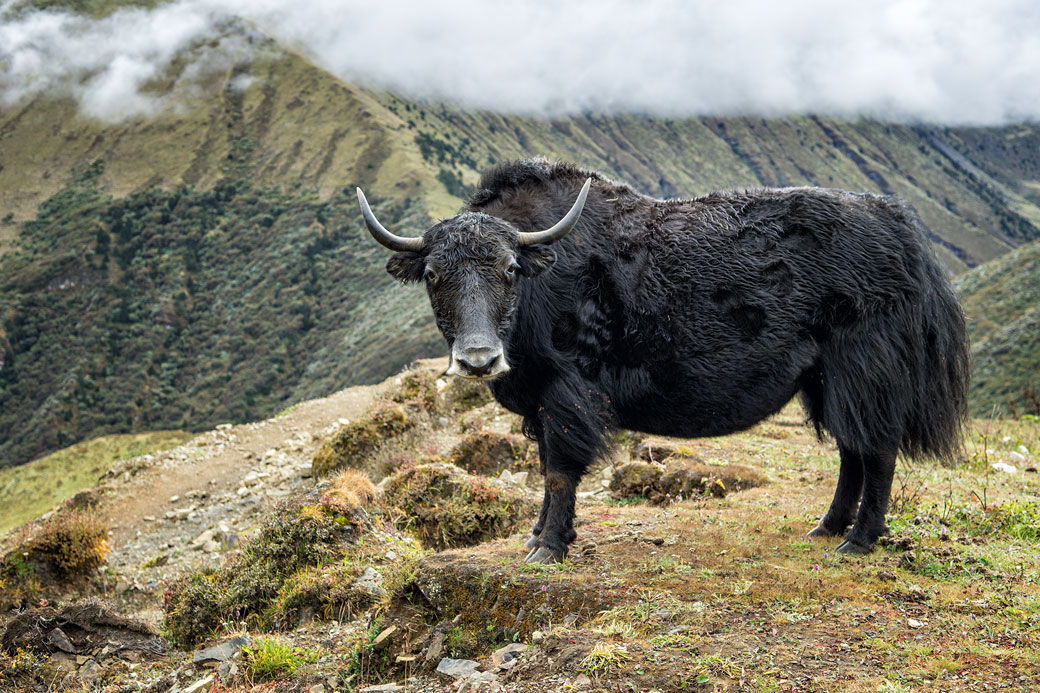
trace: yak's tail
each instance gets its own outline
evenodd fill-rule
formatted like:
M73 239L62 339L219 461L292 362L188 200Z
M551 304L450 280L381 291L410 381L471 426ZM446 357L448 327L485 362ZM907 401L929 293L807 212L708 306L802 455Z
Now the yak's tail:
M915 404L907 413L900 449L903 454L912 458L931 456L946 462L953 462L962 452L961 428L967 412L967 401L970 372L970 357L964 317L957 299L938 266L934 264L931 269L935 275L930 292L923 297L921 311L923 346L915 358L916 373L911 369L911 386Z
M887 309L863 314L851 324L835 328L821 345L820 361L803 391L811 418L817 427L829 430L839 444L865 454L897 449L909 458L934 457L947 462L955 460L962 452L961 427L966 414L969 376L969 355L964 318L956 297L921 232L917 256L916 288Z

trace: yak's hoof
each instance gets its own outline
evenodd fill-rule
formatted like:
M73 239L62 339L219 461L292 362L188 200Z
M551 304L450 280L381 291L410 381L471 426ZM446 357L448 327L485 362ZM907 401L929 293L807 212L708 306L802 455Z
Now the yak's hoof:
M846 540L839 545L835 550L842 553L857 555L865 555L870 553L874 550L872 546L867 546L851 540Z
M524 548L532 549L538 546L539 535L533 533L529 538L524 544Z
M546 564L558 562L562 562L563 557L544 546L540 546L532 549L524 560L524 563L541 563Z
M807 536L811 538L828 538L838 536L843 533L839 531L834 531L828 528L822 523L815 528L807 533Z

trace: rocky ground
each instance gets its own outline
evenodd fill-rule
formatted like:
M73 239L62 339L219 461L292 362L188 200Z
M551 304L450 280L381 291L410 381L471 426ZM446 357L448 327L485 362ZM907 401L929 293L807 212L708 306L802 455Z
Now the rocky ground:
M519 435L519 422L476 389L438 378L446 364L432 360L377 386L352 388L321 400L304 402L267 421L216 428L173 450L123 461L70 505L4 538L1 691L147 691L177 693L238 690L375 691L980 690L1036 690L1040 682L1040 516L1036 467L1040 430L1036 420L971 422L964 459L954 468L904 463L894 490L889 536L870 557L852 558L833 554L836 541L808 541L805 536L829 501L837 473L834 445L816 440L795 405L747 433L718 439L679 441L620 434L615 452L588 475L579 490L579 537L563 565L524 565L522 544L541 496L536 449ZM96 537L75 575L66 549L87 535ZM43 539L68 526L57 550ZM68 517L96 523L79 530Z

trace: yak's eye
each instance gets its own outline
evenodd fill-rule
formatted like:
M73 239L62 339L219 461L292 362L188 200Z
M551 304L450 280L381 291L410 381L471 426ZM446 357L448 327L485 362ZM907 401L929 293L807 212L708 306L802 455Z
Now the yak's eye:
M510 279L514 279L516 276L520 268L516 262L512 262L511 264L506 267L505 271L507 275Z
M423 279L428 282L435 283L439 278L437 272L427 265L423 274Z

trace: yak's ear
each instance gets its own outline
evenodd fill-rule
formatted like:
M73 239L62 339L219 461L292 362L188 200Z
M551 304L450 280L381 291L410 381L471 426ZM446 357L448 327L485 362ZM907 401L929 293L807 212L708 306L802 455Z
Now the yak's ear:
M552 266L556 260L556 253L552 248L546 245L538 244L521 247L518 262L524 276L529 278L537 275Z
M397 279L406 283L413 282L417 282L422 279L425 269L425 259L418 253L406 251L393 254L387 262L386 267L388 273Z

